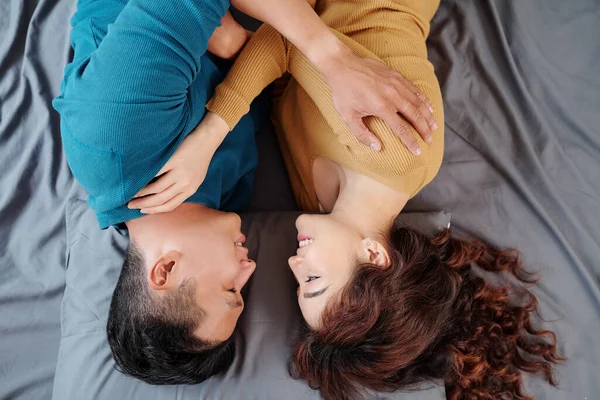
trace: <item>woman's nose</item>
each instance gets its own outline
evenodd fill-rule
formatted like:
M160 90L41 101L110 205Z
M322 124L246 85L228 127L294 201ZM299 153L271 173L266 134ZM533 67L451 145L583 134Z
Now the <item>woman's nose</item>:
M298 268L301 266L302 258L301 256L295 255L297 256L293 256L288 259L288 263L291 269L293 270Z

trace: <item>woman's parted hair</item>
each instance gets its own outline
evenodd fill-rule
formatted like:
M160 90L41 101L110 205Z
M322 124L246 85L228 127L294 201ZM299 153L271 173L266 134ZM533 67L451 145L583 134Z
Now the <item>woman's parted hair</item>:
M205 312L194 302L194 286L189 282L184 282L176 292L159 299L150 293L146 279L145 261L141 251L133 241L128 249L121 273L112 298L107 325L107 335L110 348L117 366L122 372L152 384L162 385L169 384L196 384L228 368L233 361L235 350L233 337L224 342L215 344L195 337L194 331L201 322Z
M391 231L389 244L392 266L385 269L369 264L358 266L351 281L341 292L338 298L325 306L319 330L312 330L304 324L293 351L290 370L294 377L306 380L311 387L319 390L324 398L345 400L360 397L364 388L380 391L410 390L427 381L444 380L448 399L531 399L523 392L521 372L541 374L551 385L556 385L553 373L554 364L565 360L557 354L555 333L547 330L537 330L532 326L530 315L537 311L537 300L531 292L517 282L531 284L537 281L522 265L518 252L514 250L497 251L480 241L465 241L453 238L448 228L432 240L408 227ZM472 272L471 264L477 264L481 270L503 276L505 284L493 286ZM526 299L520 303L512 300L516 292Z

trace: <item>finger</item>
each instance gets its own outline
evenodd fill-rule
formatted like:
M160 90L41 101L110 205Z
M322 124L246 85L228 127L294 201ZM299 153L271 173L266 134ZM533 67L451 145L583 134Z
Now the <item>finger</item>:
M381 151L381 144L378 138L367 128L362 119L363 118L359 118L353 121L347 125L359 142L369 147L374 151Z
M413 93L414 93L430 112L433 113L434 111L433 107L430 102L428 98L415 86L410 82L406 81L407 85L411 91Z
M432 111L423 103L421 103L420 110L420 111L427 122L427 123L432 131L436 131L438 129L438 125ZM431 142L432 137L431 136L428 138L424 138L427 142Z
M390 113L385 116L384 120L392 130L401 140L409 150L412 154L419 155L421 152L421 150L416 139L408 126L398 115L394 113Z
M169 171L155 181L151 183L146 186L139 192L134 196L134 199L145 196L162 192L168 188L176 182L176 180Z
M158 206L163 204L181 192L181 190L177 184L173 184L168 188L161 192L141 198L132 201L128 203L128 207L132 209L140 209Z
M408 122L410 122L424 140L430 143L432 135L432 129L425 115L430 115L429 111L422 102L417 102L418 99L412 93L412 99L410 99L411 93L407 91L406 92L400 101L400 109L398 110Z
M172 211L173 210L184 202L189 196L185 193L180 193L163 204L155 207L151 207L142 209L139 211L145 214L155 214Z
M421 102L425 103L426 106L431 113L435 112L428 98L424 95L420 89L416 87L413 83L400 74L402 83L409 88L409 90L417 96Z
M438 126L433 114L434 110L430 102L424 94L411 82L400 74L400 80L412 95L417 96L415 97L419 100L413 103L419 110L430 126L431 130L437 130ZM423 137L426 141L431 142L432 137Z
M421 102L420 110L427 121L432 130L434 131L438 129L438 126L434 114L434 110L431 104L424 94L417 88L413 84L408 81L406 81L409 88L420 100ZM428 111L423 111L425 107Z

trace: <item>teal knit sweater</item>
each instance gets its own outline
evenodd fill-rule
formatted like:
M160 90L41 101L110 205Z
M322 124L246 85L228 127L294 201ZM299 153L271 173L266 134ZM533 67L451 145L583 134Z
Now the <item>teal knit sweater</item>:
M181 0L171 1L149 0L80 0L72 22L71 44L74 50L73 61L66 67L60 95L52 103L60 114L63 146L70 167L75 177L89 194L88 203L96 213L101 229L142 216L138 210L129 210L125 205L140 190L151 181L184 139L202 119L206 112L205 105L224 75L206 52L208 40L228 8L229 0ZM260 117L255 109L226 138L214 156L204 182L188 201L202 204L217 209L236 211L245 204L251 195L253 171L258 161L254 137Z

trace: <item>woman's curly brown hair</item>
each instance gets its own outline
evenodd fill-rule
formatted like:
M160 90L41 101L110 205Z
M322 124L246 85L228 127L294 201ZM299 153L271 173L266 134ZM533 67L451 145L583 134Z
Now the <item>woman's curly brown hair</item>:
M531 399L522 389L522 371L540 375L553 385L557 385L553 373L554 365L563 360L556 350L556 338L554 332L533 328L531 314L537 312L537 299L523 284L531 284L537 281L523 266L518 252L514 250L497 251L479 240L466 241L453 238L447 228L432 240L409 228L400 228L391 232L389 246L392 263L388 269L369 264L357 266L351 281L341 292L337 299L329 303L323 312L320 326L316 331L304 326L295 345L290 370L293 376L306 380L311 387L318 388L325 399L353 399L361 396L363 388L381 391L410 390L427 381L444 380L448 399ZM503 277L503 284L492 285L471 270L474 263L484 272ZM513 299L518 293L520 301Z

